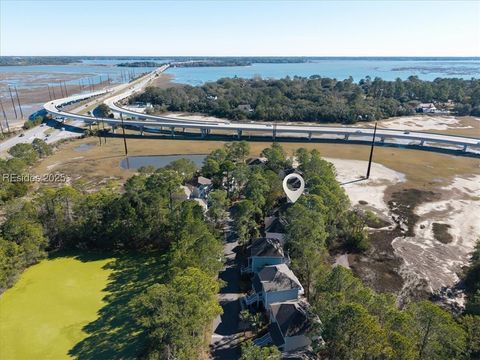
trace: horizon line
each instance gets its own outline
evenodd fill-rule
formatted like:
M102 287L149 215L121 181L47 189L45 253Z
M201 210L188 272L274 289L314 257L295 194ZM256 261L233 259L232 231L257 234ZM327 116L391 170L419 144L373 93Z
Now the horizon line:
M274 58L278 57L283 58L473 58L480 59L479 55L435 55L122 55L118 54L110 55L94 55L90 54L72 55L64 55L60 54L52 55L26 55L17 54L13 55L0 55L0 58L5 57L155 57L160 58L171 57L175 58L188 57L213 57L224 58L228 57L237 58L262 57L267 58Z

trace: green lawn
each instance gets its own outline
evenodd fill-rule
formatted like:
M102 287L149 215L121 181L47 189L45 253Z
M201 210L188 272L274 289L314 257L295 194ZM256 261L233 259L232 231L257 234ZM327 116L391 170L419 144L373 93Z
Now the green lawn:
M143 254L134 254L130 253L109 258L90 254L65 255L46 260L26 270L15 285L0 297L0 359L17 360L33 360L78 358L79 359L134 359L144 346L144 338L141 331L136 324L137 315L130 305L131 299L151 285L161 281L165 274L164 259L159 253Z

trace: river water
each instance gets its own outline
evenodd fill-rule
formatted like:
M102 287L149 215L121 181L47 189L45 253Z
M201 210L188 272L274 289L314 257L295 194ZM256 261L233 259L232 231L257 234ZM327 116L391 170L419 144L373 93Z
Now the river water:
M382 59L358 59L338 58L332 59L318 60L302 63L266 64L260 63L249 66L213 67L169 68L166 72L174 75L174 82L198 85L225 77L236 77L251 78L257 76L265 78L278 78L298 76L308 77L314 75L339 79L346 79L351 76L356 82L367 76L373 78L377 76L385 80L406 79L413 74L424 80L433 80L439 77L445 77L450 78L455 77L467 79L473 78L480 78L480 58L475 59L435 60L412 59L404 60L398 58Z
M173 81L177 83L196 85L226 77L238 77L251 78L257 76L265 78L278 78L298 76L308 77L314 75L339 79L345 79L351 76L356 82L368 75L373 78L377 76L386 80L405 79L413 75L425 80L433 80L439 77L480 78L480 57L475 58L327 58L311 60L301 63L255 63L249 66L215 67L169 68L166 72L174 76ZM131 74L136 76L154 69L150 67L127 68L115 66L121 62L139 61L137 59L121 58L123 59L104 59L86 60L66 65L1 66L0 67L0 97L9 118L13 119L14 111L7 87L17 87L24 110L27 116L40 109L42 104L50 98L48 86L52 87L52 93L56 90L55 97L61 97L61 82L65 81L76 92L80 89L91 91L92 87L87 84L97 84L108 80L112 83L124 83ZM159 59L152 58L148 61L165 62L165 58Z

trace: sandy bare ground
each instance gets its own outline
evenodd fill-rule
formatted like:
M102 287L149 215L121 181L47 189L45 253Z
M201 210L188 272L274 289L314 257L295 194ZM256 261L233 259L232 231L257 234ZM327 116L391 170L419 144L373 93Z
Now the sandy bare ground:
M441 194L441 199L437 201L424 203L416 207L414 211L419 217L414 229L415 237L397 237L392 243L396 253L404 259L403 275L411 281L426 279L430 291L434 292L454 285L460 280L458 275L466 264L480 234L480 176L476 175L469 177L456 177L451 184L440 188ZM433 227L435 223L448 225L446 230L451 238L447 244L439 241L434 234Z
M426 284L428 291L434 293L453 287L459 282L459 275L463 266L467 264L471 253L480 234L480 175L456 176L448 185L432 189L439 195L440 199L421 203L412 210L419 217L414 226L413 236L398 236L391 242L396 255L404 261L399 271L405 282L404 287L415 287L419 284ZM367 165L367 161L326 158L336 166L337 178L342 184L353 205L366 202L379 213L393 220L395 216L388 204L388 194L387 189L392 186L396 187L406 181L405 175L378 163L372 163L372 176L369 180L362 179ZM449 243L443 243L434 235L433 224L444 224L447 228ZM399 224L403 231L407 231L405 224ZM461 304L462 300L461 295L456 301Z
M462 117L433 115L417 115L413 116L409 116L396 118L380 121L379 124L382 128L397 129L416 131L441 130L443 131L451 129L472 129L474 126L462 124Z
M368 165L368 161L339 159L331 158L325 158L335 166L337 175L337 179L342 185L349 197L352 205L356 205L360 203L366 203L382 213L388 214L389 210L385 197L385 191L389 185L405 182L405 175L378 163L372 163L371 174L370 179L364 179Z

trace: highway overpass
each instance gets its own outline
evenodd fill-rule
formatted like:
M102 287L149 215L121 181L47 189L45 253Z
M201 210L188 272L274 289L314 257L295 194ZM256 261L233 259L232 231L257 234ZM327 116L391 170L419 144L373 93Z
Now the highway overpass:
M167 69L169 65L164 65L157 69L128 84L122 84L110 89L50 101L44 105L45 110L53 115L78 120L82 120L88 124L95 122L100 122L110 125L113 130L123 125L136 128L142 133L149 130L169 129L173 136L176 129L193 130L204 138L213 132L218 133L232 134L240 140L246 133L267 136L296 139L305 138L311 140L323 137L341 138L347 140L371 141L373 134L373 128L338 126L292 125L279 125L271 123L237 122L224 120L212 121L189 120L163 116L145 114L121 107L118 102L140 91L152 81L159 74ZM392 141L405 145L411 144L426 145L430 148L449 148L453 146L463 151L480 150L480 138L414 131L406 131L399 129L386 129L378 128L376 142L388 142ZM71 113L63 109L65 105L94 97L104 96L108 93L112 95L104 100L113 112L118 113L125 119L98 118L91 116Z

